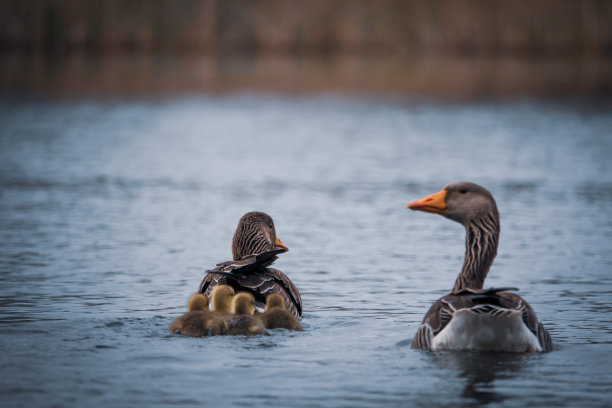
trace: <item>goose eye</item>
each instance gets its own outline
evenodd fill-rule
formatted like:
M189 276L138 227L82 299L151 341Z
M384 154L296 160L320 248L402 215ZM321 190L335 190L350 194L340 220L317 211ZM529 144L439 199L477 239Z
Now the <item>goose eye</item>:
M465 194L467 193L467 189L462 189L460 190L459 191L460 194Z

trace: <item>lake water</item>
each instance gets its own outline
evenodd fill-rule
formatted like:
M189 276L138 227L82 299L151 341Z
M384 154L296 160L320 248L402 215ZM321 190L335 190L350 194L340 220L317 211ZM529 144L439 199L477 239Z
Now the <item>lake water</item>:
M612 116L609 104L518 101L459 105L388 99L355 99L241 94L217 97L182 97L154 100L0 100L0 131L0 396L3 406L122 406L139 407L172 406L388 407L397 406L609 406L612 395ZM456 179L485 185L497 199L502 229L499 253L485 286L517 286L553 336L553 353L525 355L411 351L410 342L428 306L452 287L463 258L464 232L461 226L439 216L406 210L406 203L435 192ZM274 218L278 235L290 249L274 264L294 280L304 297L303 333L273 331L270 336L193 338L168 335L168 324L185 311L187 298L196 290L205 270L231 257L230 242L239 217L248 210L264 210Z

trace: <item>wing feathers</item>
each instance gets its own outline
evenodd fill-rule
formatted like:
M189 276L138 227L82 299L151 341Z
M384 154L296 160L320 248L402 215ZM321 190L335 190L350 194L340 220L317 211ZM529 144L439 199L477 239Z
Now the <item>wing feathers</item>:
M538 323L537 330L537 337L541 347L542 347L542 351L547 352L549 352L553 350L552 340L549 333L548 332L541 323Z
M265 267L276 259L276 255L286 250L281 249L248 256L238 261L231 261L218 264L215 269L209 270L201 282L198 291L211 297L212 290L218 285L227 284L233 287L236 291L247 290L255 296L256 306L261 307L265 305L265 300L268 295L274 293L280 294L284 298L287 309L293 313L296 317L300 317L302 313L302 301L298 290L291 280L280 270Z
M417 349L430 350L432 346L433 340L434 335L431 326L428 324L422 324L417 331L412 343L411 348L413 349Z
M475 314L488 314L494 317L502 317L520 311L523 323L537 338L544 352L552 351L552 341L548 332L538 320L530 306L521 297L514 293L508 292L510 290L519 290L515 288L492 288L485 290L467 289L446 295L433 304L425 316L412 343L412 348L425 349L430 349L433 343L433 338L445 328L453 318L456 312L460 310L467 310Z

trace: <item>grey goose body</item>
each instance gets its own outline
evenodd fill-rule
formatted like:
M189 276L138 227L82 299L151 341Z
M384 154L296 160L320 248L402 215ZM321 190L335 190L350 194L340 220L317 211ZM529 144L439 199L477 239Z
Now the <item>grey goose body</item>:
M423 199L412 202L408 205L410 209L439 214L464 225L466 232L466 251L462 269L451 292L434 303L425 316L412 342L412 347L416 349L498 351L511 352L552 351L552 341L548 332L538 320L534 311L523 298L509 290L518 290L513 288L503 288L483 290L484 281L496 255L500 230L498 213L495 201L489 191L476 184L464 182L450 183L439 192Z

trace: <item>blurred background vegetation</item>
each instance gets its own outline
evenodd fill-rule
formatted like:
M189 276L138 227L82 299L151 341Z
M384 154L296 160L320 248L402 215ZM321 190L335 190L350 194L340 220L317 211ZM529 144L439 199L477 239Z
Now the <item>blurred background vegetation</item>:
M31 1L5 0L0 3L0 86L3 91L82 95L157 94L194 92L219 93L241 91L375 93L461 98L527 95L542 96L608 96L612 91L612 1L598 0L309 0L130 0L45 0Z

